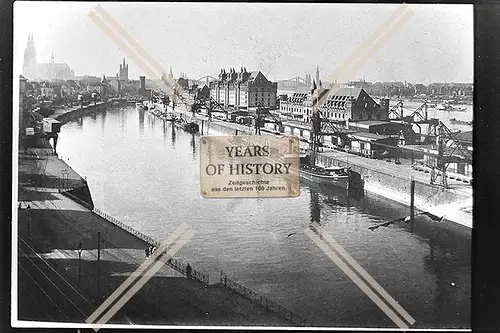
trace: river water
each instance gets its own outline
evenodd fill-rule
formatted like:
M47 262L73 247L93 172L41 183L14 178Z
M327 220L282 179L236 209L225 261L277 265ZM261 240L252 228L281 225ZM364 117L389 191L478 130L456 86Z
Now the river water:
M470 315L471 231L447 221L438 224L419 216L413 227L403 223L372 231L367 228L374 224L408 215L408 208L374 195L366 194L361 198L348 198L342 190L324 190L302 182L300 197L272 199L203 199L199 192L199 135L189 134L143 111L130 107L97 111L62 126L58 144L59 155L76 171L87 178L95 206L153 238L162 241L184 221L196 232L192 240L177 253L176 257L191 264L197 270L210 274L211 282L217 282L221 269L234 279L320 326L397 327L303 232L313 219L318 221L332 236L416 321L414 328L470 327ZM209 135L228 135L220 130L208 129Z

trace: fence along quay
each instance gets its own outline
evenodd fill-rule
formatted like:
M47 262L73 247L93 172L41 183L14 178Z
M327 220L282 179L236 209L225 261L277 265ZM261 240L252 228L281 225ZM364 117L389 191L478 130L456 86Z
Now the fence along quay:
M235 281L227 277L227 274L221 271L220 276L220 283L231 289L236 292L256 302L268 310L278 314L297 325L298 326L312 326L309 322L300 316L259 294L246 287Z
M235 281L227 277L227 274L220 272L220 283L237 293L259 304L268 310L277 314L290 321L298 326L312 326L307 320L278 304ZM104 212L94 207L73 195L66 190L59 189L60 193L77 202L90 210L95 214L126 231L150 245L160 247L161 243L142 233ZM187 274L187 265L176 259L170 258L166 263L169 267L186 276ZM191 277L209 287L209 274L204 274L192 268L191 271Z

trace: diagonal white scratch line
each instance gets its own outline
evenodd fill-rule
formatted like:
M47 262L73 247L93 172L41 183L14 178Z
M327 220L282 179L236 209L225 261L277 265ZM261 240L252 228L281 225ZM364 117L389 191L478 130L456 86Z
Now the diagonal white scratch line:
M130 58L149 76L152 78L159 78L159 75L152 70L147 64L135 54L133 50L116 35L103 21L95 12L90 12L89 16L99 28L111 38L126 54Z
M404 14L386 33L380 36L380 37L366 52L358 61L358 62L354 64L346 74L341 77L341 80L346 80L350 78L359 70L361 66L365 64L369 58L387 42L397 31L401 30L402 26L408 22L413 15L413 11L409 11Z
M361 267L352 256L351 256L335 241L331 235L326 232L321 226L315 228L329 245L343 257L345 261L347 261L357 273L363 277L380 295L386 299L389 304L395 308L404 318L410 325L414 324L415 320L409 313L405 311L399 303L393 298L370 276L368 272Z
M141 276L144 272L165 250L174 240L178 238L181 233L185 231L188 227L186 223L182 223L166 240L152 255L149 259L142 263L140 267L135 271L116 289L114 293L107 298L86 320L87 323L91 323L95 321L112 303L116 301L121 294L135 281L137 277Z
M147 53L141 45L117 22L101 5L98 5L95 10L113 26L125 39L132 47L156 69L156 71L162 74L166 72L164 68L152 57Z
M306 234L338 265L400 328L408 328L407 324L400 319L392 309L387 306L384 302L331 248L332 247L344 256L344 260L348 262L364 279L370 283L375 290L387 300L411 325L416 321L375 282L340 246L328 235L323 236L329 240L329 246L319 239L320 238L307 228ZM413 12L403 14L407 6L402 4L392 15L371 34L370 38L366 41L348 58L342 64L334 74L338 75L340 79L345 80L354 74L367 60L379 48L412 17ZM120 26L116 20L99 5L95 10L134 48L136 52L148 61L153 67L147 64L122 40L111 30L95 12L91 12L89 16L146 74L152 78L160 78L164 72L163 68ZM166 91L172 92L173 84L164 78L160 82ZM340 85L332 85L329 94L324 94L317 104L318 105L338 89ZM143 276L140 281L149 277ZM180 93L184 90L178 87ZM116 303L113 309L119 306ZM108 313L106 317L112 318ZM396 18L401 18L398 22ZM150 272L156 269L152 268Z
M360 45L334 72L333 75L329 75L329 80L336 80L339 82L343 82L353 77L353 76L377 50L381 48L387 40L391 37L399 30L401 30L402 26L408 22L414 14L412 10L408 10L405 12L407 5L401 5L398 9L371 34L369 38ZM330 91L322 96L316 104L320 105L340 88L340 84L334 84L336 83L330 85Z
M409 325L413 325L415 321L386 291L343 249L326 233L322 230L318 231L318 227L315 227L316 234L308 228L304 231L308 237L353 281L399 328L409 328L408 324L397 315L395 311L401 316L408 321ZM389 304L393 306L394 310L389 307L380 296L382 296ZM354 270L346 264L347 261L354 269ZM377 291L379 295L372 290L370 286ZM366 282L361 279L362 276Z
M160 256L159 260L155 262L155 263L146 274L141 277L138 282L123 295L112 307L112 308L101 317L94 326L93 328L96 332L114 315L126 304L137 292L143 286L164 266L166 262L192 238L194 234L194 231L190 229L167 253Z
M89 15L94 22L131 58L142 69L152 78L156 76L167 93L181 96L181 94L185 92L181 86L177 86L176 88L178 92L172 91L175 83L170 81L167 77L162 75L165 73L164 68L152 57L145 50L102 6L98 5ZM96 13L97 11L107 22L111 26L132 46L135 51L149 62L150 65L144 64L143 60L137 57L129 46L125 44L122 40L105 25L103 21ZM155 69L156 73L152 75Z
M90 12L89 16L100 29L105 33L124 51L127 56L131 59L151 78L161 79L161 74L156 72L138 56L136 55L134 51L111 30L95 12ZM172 91L172 84L168 80L165 84L164 80L161 80L160 83L165 90L166 91Z
M385 304L382 299L371 290L333 251L324 243L320 240L318 236L308 229L306 229L305 232L308 237L341 269L374 303L400 328L404 329L408 329L409 327L405 322L398 317L396 313Z
M408 6L404 4L398 7L391 15L388 19L387 19L374 30L366 40L347 58L343 62L332 74L329 78L335 78L341 75L344 71L348 69L351 63L363 53L391 24L394 20L399 17Z

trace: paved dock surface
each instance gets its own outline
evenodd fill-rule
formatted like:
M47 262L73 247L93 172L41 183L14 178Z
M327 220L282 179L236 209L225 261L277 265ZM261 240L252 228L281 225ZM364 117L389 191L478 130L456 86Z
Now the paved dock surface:
M74 185L83 184L83 179L56 156L50 153L50 149L44 144L39 147L20 148L19 172L34 179L43 174L43 182L22 183L19 189L18 247L19 319L70 322L82 322L133 272L146 260L145 251L148 244L90 211L85 207L58 192L59 176L62 170L68 170L67 181ZM167 266L163 266L157 274L111 319L111 323L133 324L198 325L291 326L290 322L224 286L216 283L207 286L195 280L189 279ZM99 230L101 238L100 262L97 259L97 234ZM82 246L79 277L79 254L77 248L80 241Z
M456 194L459 198L456 202L452 202L436 206L431 206L424 200L423 204L417 197L416 203L417 207L421 204L421 209L425 208L425 211L441 216L445 215L446 219L470 228L472 227L472 207L473 203L472 186L461 181L451 179L447 179L449 187L446 191L450 191ZM319 155L330 157L382 173L389 175L396 175L402 178L412 179L424 183L430 183L430 174L415 170L411 166L410 161L406 159L400 159L401 164L395 164L392 158L390 162L383 160L372 159L340 151L325 148ZM244 133L253 134L255 130L253 127L220 120L216 118L212 118L212 123L230 130L238 131L238 134L243 135ZM368 190L389 199L401 202L401 194L388 188L381 186L366 186ZM191 119L193 112L188 112L178 106L174 111L179 114L183 114L186 118ZM208 128L208 117L197 113L196 118L205 121L205 128ZM272 135L270 131L262 130L262 135Z
M398 176L410 179L412 178L423 183L430 183L430 174L418 171L412 168L409 160L401 159L402 164L395 164L392 158L392 162L388 162L385 160L372 159L336 150L326 150L320 154L331 158L332 157L357 165L374 170L375 171ZM450 190L465 195L472 195L472 187L468 184L456 180L448 179Z

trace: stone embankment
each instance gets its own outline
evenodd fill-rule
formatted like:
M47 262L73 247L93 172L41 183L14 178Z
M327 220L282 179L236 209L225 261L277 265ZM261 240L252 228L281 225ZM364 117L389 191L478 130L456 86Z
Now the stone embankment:
M39 267L30 271L30 275L19 275L19 285L24 296L36 294L36 286L25 279L45 280L48 273L43 273L42 267L50 267L63 282L79 292L72 295L53 295L52 299L43 297L19 309L19 319L29 320L57 305L58 301L74 304L80 310L75 318L65 313L70 322L82 322L146 260L145 249L150 245L159 245L159 241L142 234L94 207L87 183L84 179L54 153L52 148L45 138L36 137L35 139L21 141L19 153L18 234L23 245L19 259L25 267L36 264L33 258L39 258ZM193 269L188 279L186 269L187 264L173 258L111 319L112 323L131 324L191 325L220 326L230 325L267 326L302 326L306 324L302 319L276 304L253 292L249 294L247 289L227 278L224 283L217 278L210 282L208 276ZM92 108L82 108L56 112L55 117L63 122L87 112ZM59 318L62 313L53 313L44 319ZM78 249L79 242L83 246L80 255ZM43 305L50 300L56 304ZM93 107L106 107L101 104ZM100 246L96 245L99 236Z
M445 215L446 219L467 227L472 228L472 186L456 180L448 180L449 186L448 190L441 186L430 184L430 175L413 169L409 163L398 165L381 160L370 159L340 151L326 150L320 153L317 162L319 166L327 167L334 165L350 167L361 180L364 186L364 190L406 205L410 205L410 192L411 180L415 180L415 204L416 208L441 216ZM176 107L175 114L180 115L188 121L195 121L204 129L203 134L210 128L239 135L254 135L253 127L215 119L209 122L207 117L198 115L194 116L190 113ZM270 131L262 130L263 135L273 135Z

